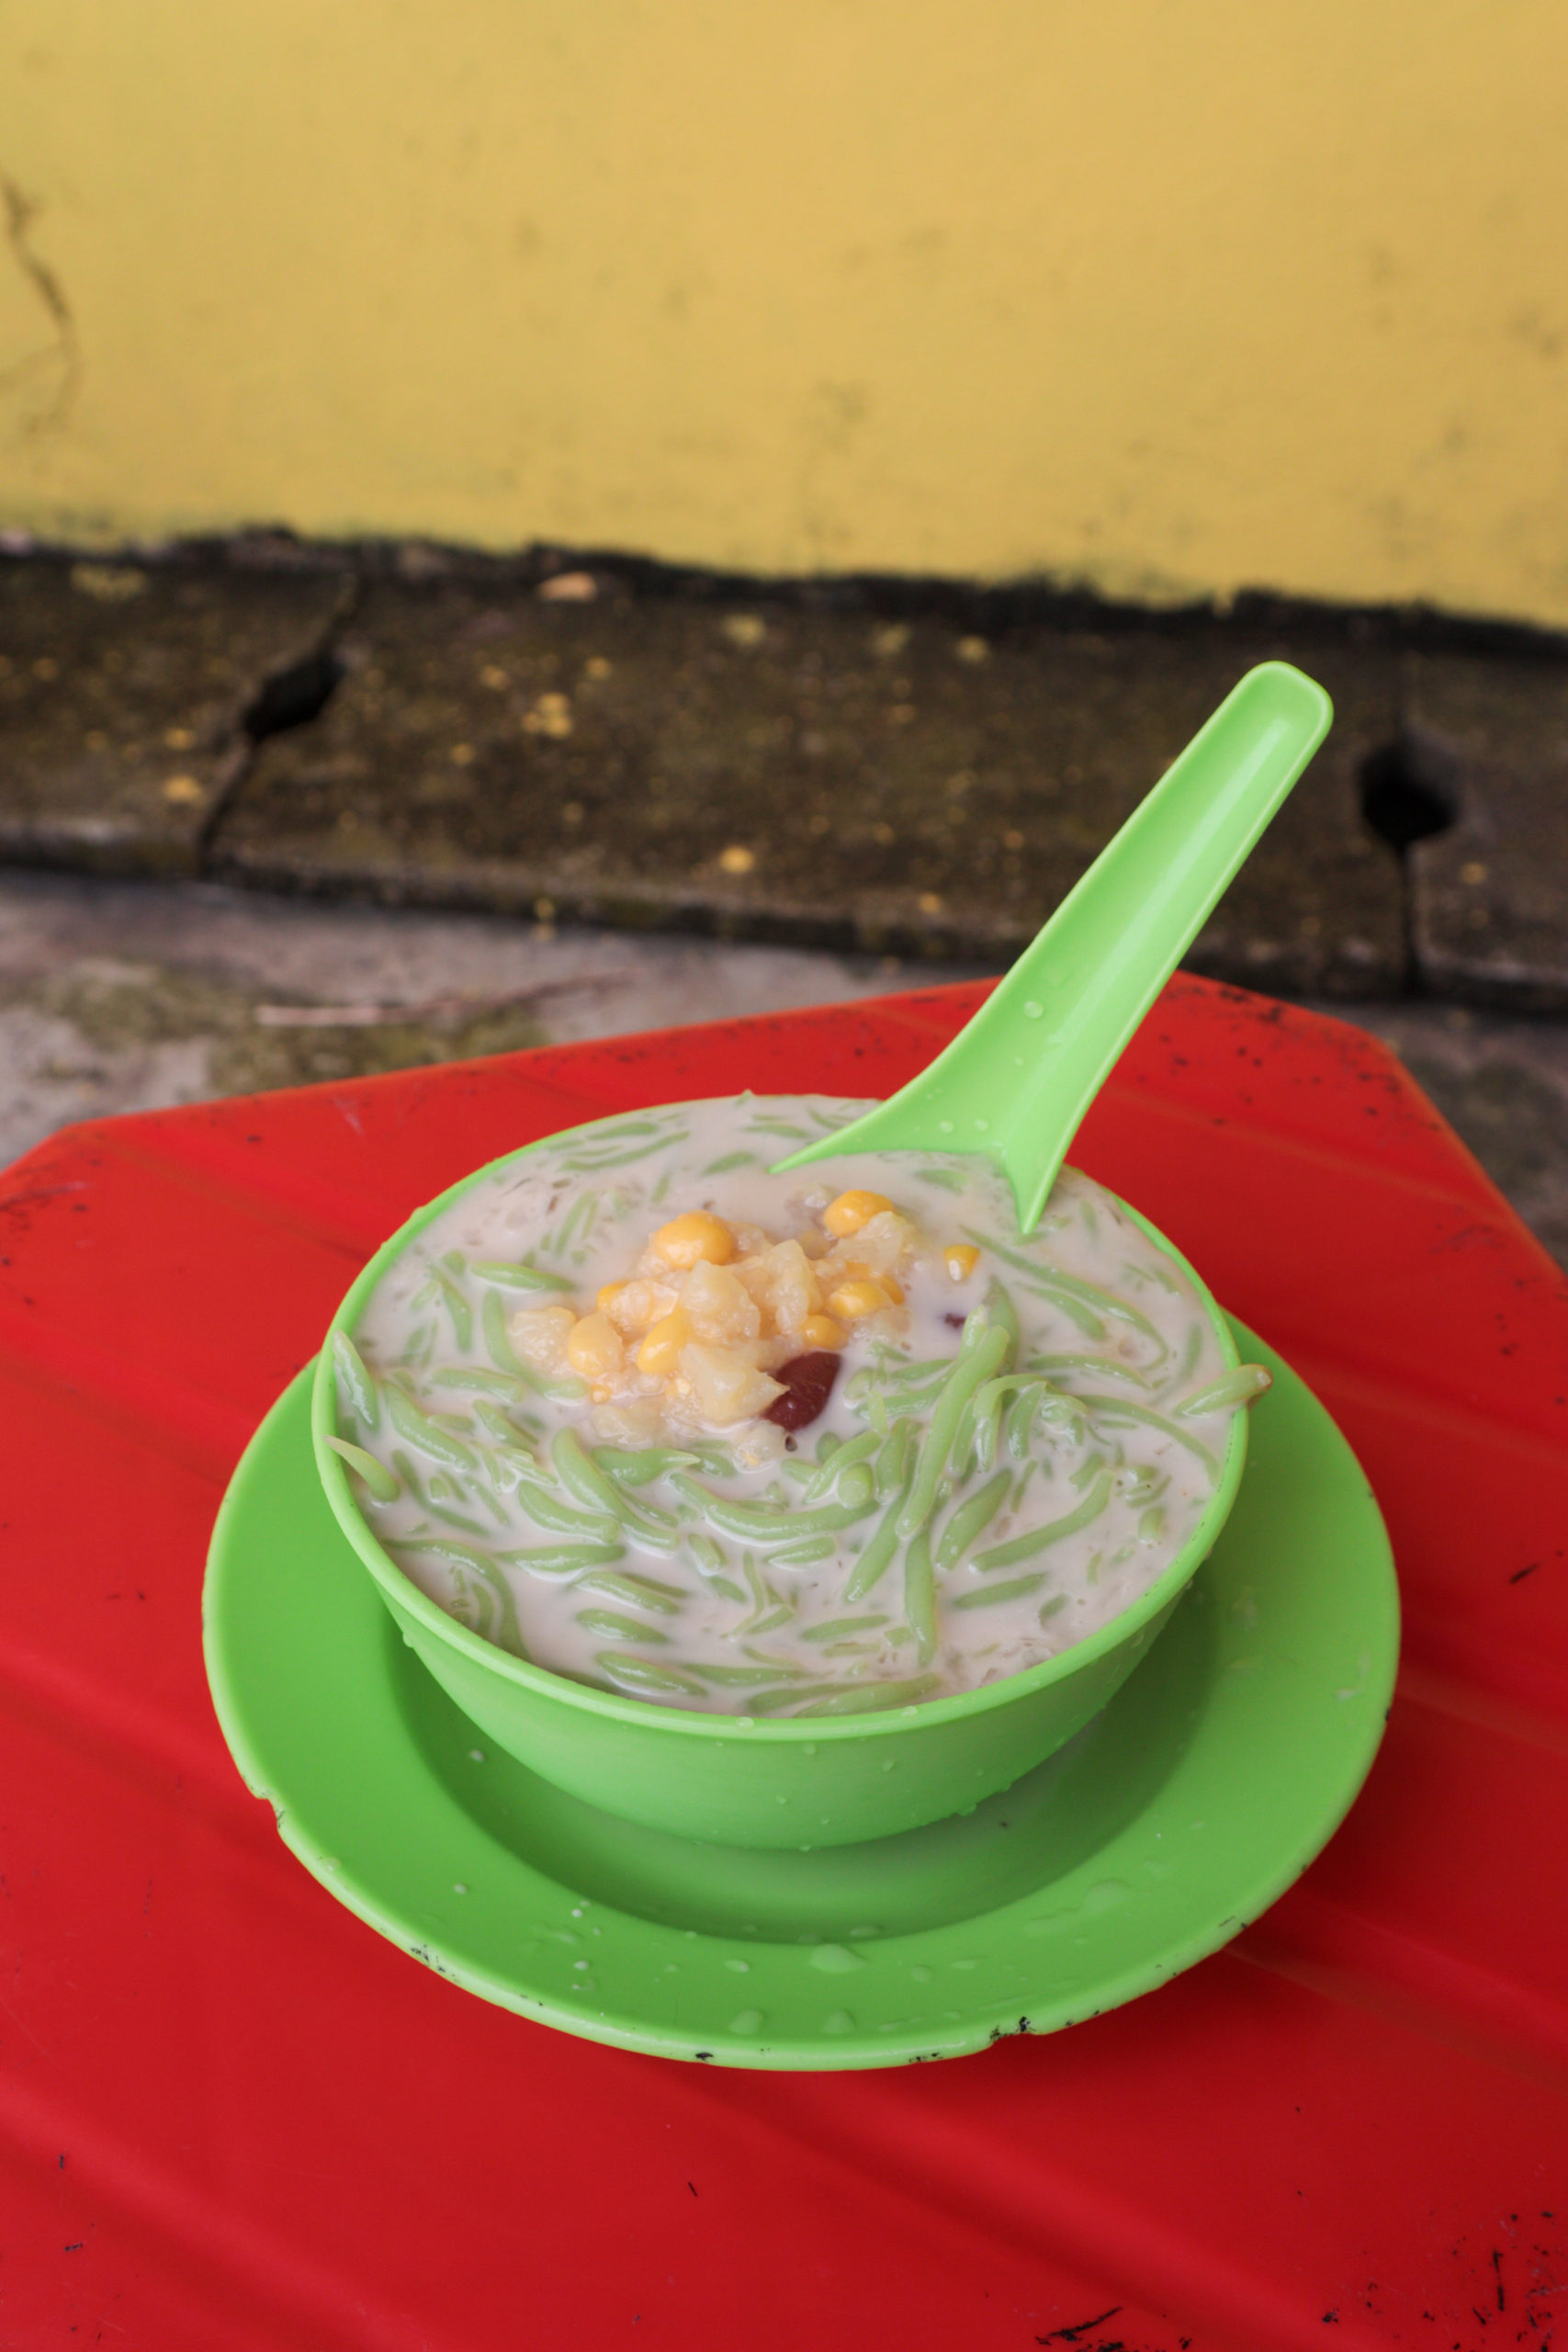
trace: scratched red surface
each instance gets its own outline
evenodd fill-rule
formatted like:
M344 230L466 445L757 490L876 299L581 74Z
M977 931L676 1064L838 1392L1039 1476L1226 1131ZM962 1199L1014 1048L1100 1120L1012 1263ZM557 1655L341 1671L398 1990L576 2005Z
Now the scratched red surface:
M1075 1158L1143 1206L1330 1405L1367 1466L1392 1526L1406 1609L1406 1658L1384 1748L1351 1817L1302 1883L1225 1951L1143 2000L1066 2033L939 2066L851 2076L712 2073L573 2041L467 1996L354 1920L288 1855L223 1748L201 1675L198 1602L207 1534L225 1478L260 1415L303 1362L357 1263L415 1204L479 1160L566 1123L649 1102L739 1088L883 1093L908 1077L973 1008L971 989L540 1053L73 1128L0 1178L3 1606L0 1615L0 2339L5 2346L479 2352L559 2346L769 2352L786 2346L1241 2352L1568 2344L1568 1290L1473 1163L1382 1049L1343 1025L1182 978L1148 1020L1085 1126Z

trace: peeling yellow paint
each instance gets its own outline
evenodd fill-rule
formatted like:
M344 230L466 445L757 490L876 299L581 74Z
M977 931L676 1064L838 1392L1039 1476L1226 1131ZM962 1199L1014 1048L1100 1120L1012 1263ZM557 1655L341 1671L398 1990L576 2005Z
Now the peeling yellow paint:
M1152 600L1260 584L1333 598L1404 598L1568 623L1568 21L1558 0L1214 0L1201 10L1142 0L797 0L790 9L718 8L709 0L359 0L349 9L309 0L11 0L0 20L0 501L6 521L85 546L274 522L311 535L396 534L504 548L538 539L761 571L870 569L1002 577L1039 571Z

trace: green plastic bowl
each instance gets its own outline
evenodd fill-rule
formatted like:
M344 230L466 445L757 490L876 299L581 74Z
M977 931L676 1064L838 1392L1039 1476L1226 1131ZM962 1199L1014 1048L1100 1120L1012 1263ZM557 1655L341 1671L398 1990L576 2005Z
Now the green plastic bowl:
M756 1719L682 1710L598 1690L517 1659L456 1622L399 1570L359 1511L342 1459L325 1441L338 1430L331 1340L339 1329L352 1338L370 1293L392 1262L434 1217L477 1182L526 1156L532 1146L482 1168L418 1211L367 1265L336 1312L315 1372L311 1422L317 1468L330 1506L407 1640L450 1698L489 1739L545 1779L608 1813L678 1835L741 1847L807 1849L886 1837L963 1812L1019 1779L1082 1728L1108 1702L1147 1651L1225 1523L1246 1462L1247 1414L1235 1414L1217 1487L1192 1536L1149 1591L1111 1623L1056 1657L982 1689L880 1713L805 1721ZM1129 1206L1128 1213L1193 1283L1229 1366L1239 1361L1224 1317L1196 1272L1158 1231ZM603 1121L570 1132L590 1136Z

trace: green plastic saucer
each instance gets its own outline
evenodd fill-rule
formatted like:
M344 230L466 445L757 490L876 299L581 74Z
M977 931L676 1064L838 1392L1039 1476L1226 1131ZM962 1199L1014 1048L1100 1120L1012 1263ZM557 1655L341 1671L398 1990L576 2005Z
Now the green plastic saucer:
M1254 1409L1251 1460L1229 1524L1149 1657L1095 1722L1021 1781L964 1816L870 1844L799 1853L720 1848L631 1826L569 1797L486 1744L415 1659L333 1518L316 1481L306 1372L272 1409L241 1463L217 1521L203 1600L208 1673L223 1732L249 1787L275 1805L283 1838L333 1894L420 1961L489 2000L581 2036L672 2057L778 2069L854 2068L964 2054L1016 2031L1049 2032L1133 1998L1217 1949L1269 1904L1321 1849L1362 1784L1382 1732L1398 1653L1398 1601L1389 1546L1377 1505L1347 1443L1303 1384L1239 1325L1244 1355L1271 1366L1277 1385Z

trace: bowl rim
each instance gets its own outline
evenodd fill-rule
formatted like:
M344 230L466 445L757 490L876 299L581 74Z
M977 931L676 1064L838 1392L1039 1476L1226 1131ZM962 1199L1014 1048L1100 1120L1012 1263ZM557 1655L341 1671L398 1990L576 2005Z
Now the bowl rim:
M415 1210L376 1250L340 1301L324 1334L311 1382L310 1427L317 1473L335 1521L396 1612L411 1614L430 1636L498 1679L537 1700L662 1737L731 1740L740 1733L750 1745L801 1747L884 1737L972 1718L1021 1702L1090 1666L1164 1612L1192 1577L1217 1539L1233 1505L1247 1458L1248 1411L1235 1412L1218 1479L1192 1534L1145 1593L1094 1633L1039 1664L972 1690L846 1716L781 1720L679 1707L601 1689L506 1652L450 1616L397 1566L373 1532L355 1498L344 1460L326 1441L336 1430L337 1396L332 1342L340 1331L351 1340L369 1295L391 1263L435 1217L472 1187L531 1153L636 1115L623 1109L552 1131L479 1166ZM1224 1310L1185 1255L1133 1204L1100 1184L1149 1238L1188 1275L1231 1369L1241 1358ZM746 1098L727 1095L676 1098L692 1105Z

